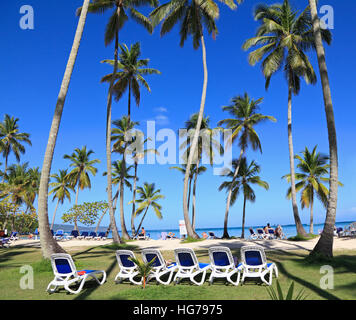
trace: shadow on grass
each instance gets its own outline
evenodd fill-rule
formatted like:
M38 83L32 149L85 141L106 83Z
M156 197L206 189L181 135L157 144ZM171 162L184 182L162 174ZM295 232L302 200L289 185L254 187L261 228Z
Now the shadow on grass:
M348 291L352 292L352 294L355 298L356 294L356 280L355 282L343 285L337 286L338 289L348 290Z
M328 300L339 300L341 299L334 295L307 281L306 280L288 272L287 270L280 261L273 257L270 257L270 260L274 262L277 266L280 273L285 275L285 276L306 288L314 292L320 296ZM307 265L307 264L304 259L290 259L290 258L287 260L298 262L302 264ZM295 254L288 254L289 256L293 256Z
M18 250L18 248L9 248L5 249L0 249L0 269L8 267L10 267L10 265L1 265L8 261L14 258L19 255L27 253L29 253L29 251L27 250Z
M81 300L85 299L90 296L93 292L102 287L102 285L98 285L96 281L94 280L89 282L88 281L88 285L85 284L82 292L77 295L74 299L75 300ZM105 271L108 279L117 262L115 258L113 258L113 262L110 265ZM103 285L108 281L106 280L104 284Z

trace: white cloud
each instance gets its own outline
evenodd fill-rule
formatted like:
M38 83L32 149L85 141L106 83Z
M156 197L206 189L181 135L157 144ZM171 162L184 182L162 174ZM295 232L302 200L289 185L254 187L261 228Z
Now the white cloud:
M169 124L169 118L167 116L163 115L157 115L156 117L155 115L155 120L157 124L161 125L165 125Z
M168 111L166 108L162 107L158 107L154 109L155 112L160 113L167 113Z

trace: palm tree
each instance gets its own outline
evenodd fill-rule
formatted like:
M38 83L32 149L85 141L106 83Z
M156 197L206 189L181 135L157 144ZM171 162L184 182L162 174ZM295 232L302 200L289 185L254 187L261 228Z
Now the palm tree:
M111 132L111 140L113 143L112 152L119 153L125 155L127 149L134 141L135 132L134 134L134 128L139 125L139 122L135 122L130 120L128 116L123 116L121 119L115 120L111 123L114 127Z
M196 208L196 193L197 179L199 175L206 171L206 168L200 170L200 163L204 153L208 158L210 163L212 166L215 153L216 149L221 155L224 151L222 146L219 140L214 137L214 129L210 128L210 118L209 116L203 117L201 125L200 132L198 139L198 142L195 154L193 157L192 167L194 167L193 184L192 214L192 227L195 232ZM185 123L185 129L188 130L186 140L180 145L180 149L186 149L183 155L183 159L187 159L191 150L191 131L194 134L198 119L198 113L194 113ZM189 212L189 203L191 184L192 180L189 175L188 188L188 202L187 204Z
M238 160L238 164L235 169L233 181L231 186L233 186L239 170L239 165L243 156L250 144L253 150L259 150L262 154L262 149L258 134L257 133L254 128L256 125L267 120L275 122L275 118L271 116L266 116L260 113L257 113L259 106L262 102L263 98L257 100L251 99L246 92L243 96L236 96L230 101L233 103L229 106L224 106L223 110L228 112L233 117L231 118L225 119L218 122L218 125L226 125L227 128L232 130L232 138L231 136L232 143L238 139L238 143L241 150ZM231 203L232 189L228 191L224 222L224 229L223 238L229 238L228 229L227 231L229 207Z
M53 238L50 229L48 218L48 191L52 161L63 110L66 97L68 90L71 77L75 63L85 24L89 4L90 0L84 0L74 40L62 82L53 118L48 140L43 163L38 198L38 215L39 231L41 235L40 239L42 252L44 258L50 258L51 254L59 252L65 252L57 243Z
M4 176L4 182L0 184L0 199L8 198L12 205L13 215L20 206L25 205L26 207L26 211L33 209L33 205L36 195L37 197L40 175L39 168L28 168L28 162L21 164L17 164L9 166ZM5 220L5 225L2 227L6 227L7 219L9 212L8 211Z
M5 197L10 196L12 204L21 205L25 203L25 186L27 182L28 174L28 162L21 164L14 164L8 167L5 173L4 177L4 181L1 187L1 198Z
M133 192L132 206L131 221L131 226L132 236L134 236L136 232L134 221L136 208L135 203L137 186L136 186L138 179L138 165L141 159L144 158L145 154L149 153L153 153L159 156L159 152L155 149L151 148L147 149L144 148L144 144L151 138L143 139L143 135L136 132L134 136L131 144L129 144L126 150L126 154L131 156L134 162L134 169Z
M114 94L117 102L128 89L128 118L130 121L131 115L131 93L133 94L137 106L140 106L140 84L142 85L150 92L152 92L147 82L144 78L143 75L160 74L162 73L160 71L152 68L148 68L149 59L139 59L141 52L140 42L136 42L135 44L130 46L130 50L126 45L127 44L120 45L121 52L119 56L118 67L118 72L115 77L116 82L113 87ZM110 82L114 74L109 74L102 78L101 82ZM104 60L103 63L107 63L113 66L116 62L113 60Z
M5 171L3 172L1 169L0 171L0 177L4 177ZM2 164L0 161L0 166L1 168Z
M140 276L142 280L142 288L145 289L149 274L150 274L153 268L153 265L156 259L156 257L155 257L150 261L146 263L142 262L135 258L131 257L127 259L131 260L137 267L137 276Z
M316 145L311 153L306 146L305 150L302 152L302 156L296 155L295 159L299 160L297 167L302 173L296 173L296 180L300 181L295 185L297 192L301 191L301 206L303 210L305 207L310 208L310 228L309 233L313 235L313 217L314 195L321 201L326 209L329 194L329 190L321 181L328 182L331 180L323 176L329 173L329 165L328 163L329 157L325 155L316 152L317 147ZM290 200L291 194L291 188L288 188L287 196ZM290 183L290 174L283 176Z
M184 218L187 230L188 236L194 238L199 238L198 234L193 229L189 219L189 212L187 204L187 197L190 168L193 162L193 157L198 143L198 139L203 117L207 90L208 76L205 41L203 27L205 27L206 31L215 38L218 31L215 20L219 18L219 6L212 0L207 1L203 0L173 0L156 8L150 15L154 25L158 25L163 20L160 33L161 37L170 31L179 20L181 22L180 29L180 46L183 47L188 35L192 36L194 49L198 49L201 43L202 51L202 58L204 73L204 79L199 114L191 148L191 152L188 157L186 174L184 179L183 202L183 206ZM233 0L221 0L222 3L226 4L229 8L234 9L237 7ZM243 0L237 0L237 3L241 3Z
M40 180L41 173L38 166L34 168L29 168L29 169L26 173L26 181L25 186L26 192L25 197L25 201L27 205L27 210L32 209L34 209L33 204L35 200L36 196L38 196Z
M11 117L7 114L4 115L4 121L0 123L0 151L5 159L5 165L4 172L6 172L8 165L8 158L11 152L13 152L18 162L20 161L20 154L25 154L25 148L22 143L23 142L28 143L26 144L32 145L29 137L31 136L27 133L23 133L19 132L18 118Z
M204 166L199 166L198 169L196 164L192 164L189 176L188 189L188 198L187 202L188 210L188 212L190 208L191 188L192 181L194 181L193 186L193 192L192 211L192 227L194 231L195 229L195 214L196 200L195 202L196 196L197 177L205 172L206 172L207 168ZM174 169L179 171L185 175L186 169L186 165L182 164L184 165L178 166L174 166L170 167L170 169Z
M133 167L132 165L127 167L124 160L119 160L112 163L112 172L113 178L112 180L114 185L118 185L118 189L115 197L115 201L113 207L115 213L118 196L120 195L120 219L122 235L122 238L127 239L131 239L127 231L124 214L124 188L125 184L131 191L132 189L132 184L128 181L134 177L129 173ZM108 174L105 171L104 175Z
M135 126L139 124L138 122L134 122L130 120L128 116L123 116L121 119L113 121L112 125L116 127L112 129L111 141L114 141L113 146L113 152L117 152L122 154L122 159L121 163L123 172L128 171L123 167L126 167L126 154L131 152L127 151L130 145L134 143L134 134L133 130ZM130 237L127 231L126 225L125 224L124 211L120 200L120 215L122 235L125 239L129 239Z
M143 187L137 187L137 193L140 198L136 200L138 207L135 213L135 216L142 214L144 212L143 216L137 229L135 236L137 235L142 225L144 219L146 215L149 208L152 207L156 215L160 219L162 219L162 206L156 201L165 197L161 193L160 189L155 190L155 183L150 184L145 182Z
M309 0L313 30L313 36L315 49L317 54L319 68L323 91L325 111L327 122L330 159L330 175L329 196L328 200L326 218L323 231L317 244L311 254L321 254L327 257L333 257L333 233L336 217L337 200L338 180L338 162L337 139L333 107L331 92L323 42L323 36L327 30L320 29L320 22L317 13L316 0Z
M195 171L194 165L192 165L190 169L188 184L188 199L187 201L188 211L190 210L190 206L191 188L191 184L193 180ZM168 169L172 169L177 170L183 174L184 177L187 169L187 165L185 164L183 164L179 166L172 166ZM183 181L184 183L184 179L183 177Z
M293 10L288 0L284 0L283 4L274 4L269 6L262 4L257 7L255 11L255 20L262 22L256 33L256 36L246 41L243 46L246 51L252 47L262 45L260 47L249 54L249 64L254 65L265 57L262 63L262 70L266 80L266 90L269 87L271 78L276 72L283 69L285 74L288 86L288 136L289 156L291 176L291 195L294 218L298 234L306 237L306 232L300 220L296 198L294 156L292 130L292 95L298 95L300 91L300 77L304 77L305 82L315 84L317 80L314 70L305 52L313 48L312 33L312 22L310 16L310 11L308 6L298 17L298 12ZM324 41L331 43L331 36L330 32L323 32Z
M53 198L52 200L53 202L56 198L57 199L57 203L53 214L51 226L51 231L53 228L54 222L57 210L59 203L63 204L66 198L70 201L69 202L71 201L71 197L70 192L73 191L74 193L74 189L71 184L68 178L68 172L67 168L66 170L59 170L59 174L54 174L50 176L56 181L50 183L50 187L52 187L52 189L49 193L49 195L53 194Z
M251 186L255 184L267 190L269 189L269 184L261 179L257 174L260 173L260 167L254 160L248 165L246 158L242 157L240 161L236 159L232 162L233 171L230 171L230 169L224 169L223 174L231 179L231 180L223 182L219 187L219 191L225 189L229 191L232 190L231 202L232 206L235 202L242 188L243 198L244 196L243 206L242 229L241 238L244 239L245 221L246 205L246 201L255 202L256 198L255 192ZM234 178L234 172L238 168L238 172L237 177Z
M70 182L73 189L76 187L77 188L76 195L75 205L78 205L79 190L82 190L86 188L91 188L91 183L89 173L95 176L98 170L93 165L101 162L99 159L89 160L90 155L94 153L94 151L90 150L87 151L86 145L81 149L75 148L74 152L70 155L65 154L63 158L71 161L70 167L74 168L67 174L67 178ZM78 230L77 221L75 218L74 222L74 226L75 230Z
M146 5L157 6L157 0L96 0L92 3L91 3L88 9L90 13L103 13L112 8L113 12L106 27L105 36L105 44L106 46L115 41L114 58L114 68L109 87L107 101L106 134L106 147L107 183L108 203L110 219L110 225L112 229L113 239L114 243L122 243L117 229L113 208L112 189L111 158L111 132L112 100L114 84L118 67L119 32L123 27L128 19L126 12L128 10L130 11L130 15L133 20L142 25L152 34L153 28L149 19L137 11L135 7ZM82 8L78 8L77 13L78 14L82 12Z

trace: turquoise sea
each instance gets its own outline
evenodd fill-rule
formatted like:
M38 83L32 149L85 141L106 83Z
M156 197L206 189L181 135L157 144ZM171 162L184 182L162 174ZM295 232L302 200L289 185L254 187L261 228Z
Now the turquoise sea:
M181 237L180 236L178 227L177 229L146 229L146 233L149 234L150 238L155 240L160 238L162 232L170 232L174 233L177 237ZM216 228L212 227L210 228L196 228L196 232L201 236L203 232L207 233L210 231L214 232L217 237L221 237L223 233L223 228ZM288 225L282 225L283 231L287 237L291 237L296 235L296 228L294 224ZM54 232L59 229L65 230L63 231L69 234L73 230L73 226L69 225L58 225L54 224ZM242 227L232 227L228 229L228 231L230 236L234 236L238 237L241 235ZM338 222L334 225L338 228L340 227L344 229L344 228L354 221L350 221L348 222ZM264 224L259 226L246 226L245 231L245 237L250 235L249 228L252 227L255 231L257 227L258 228L264 227ZM324 224L314 224L314 233L317 234L323 229ZM80 232L85 231L94 231L95 227L90 228L88 227L79 227ZM108 227L100 227L98 231L106 231ZM304 223L304 227L307 232L309 232L309 225L305 224ZM271 225L274 229L277 225ZM111 238L111 231L109 234L109 238Z

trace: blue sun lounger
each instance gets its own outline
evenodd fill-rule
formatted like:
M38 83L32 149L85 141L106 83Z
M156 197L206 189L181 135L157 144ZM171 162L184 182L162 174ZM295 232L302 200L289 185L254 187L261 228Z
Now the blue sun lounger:
M52 293L56 292L57 288L63 285L65 290L73 294L79 293L82 289L87 278L90 277L94 278L99 285L101 285L105 282L106 278L106 272L102 270L83 270L77 271L74 263L71 256L68 254L61 253L57 254L51 254L51 263L54 274L54 278L49 284L47 288L47 292ZM75 283L79 283L79 287L75 290L71 289L70 286ZM102 274L102 280L100 281L96 275Z
M278 271L277 266L273 263L267 263L265 252L262 246L243 246L241 249L241 257L243 273L241 281L243 283L245 280L245 278L259 278L266 284L270 286L272 283L273 272L277 278L278 276ZM269 275L269 279L267 281L266 276Z
M177 265L178 264L174 263L167 265L160 251L156 249L144 249L142 252L142 259L144 263L150 263L154 258L154 260L152 264L153 269L148 277L147 282L152 279L156 279L157 282L160 283L164 285L168 285L171 281L173 276L173 274L177 269ZM168 278L166 281L162 280L162 277L167 274L169 274Z
M210 268L210 264L203 263L199 263L196 256L194 251L189 248L176 248L174 252L177 265L177 272L173 280L178 284L182 279L187 278L193 283L200 286L205 281L206 273ZM194 278L201 273L202 276L200 281L198 281Z
M211 263L211 274L209 280L209 284L213 284L214 278L226 278L227 281L236 286L240 283L240 277L243 269L241 263L236 266L231 252L228 247L222 247L218 246L209 248L209 255ZM232 280L232 276L237 274L236 282Z

